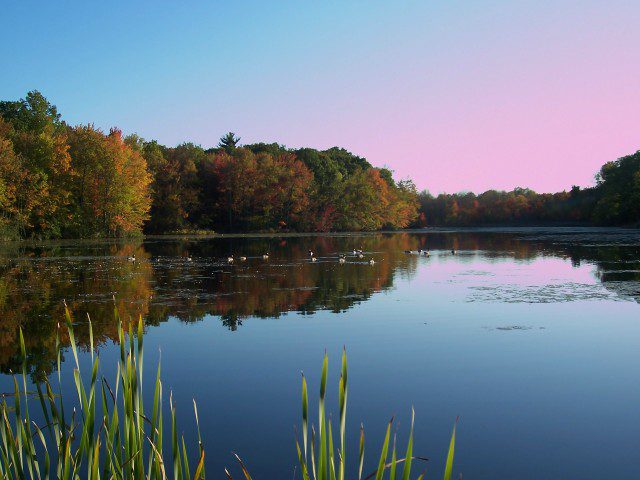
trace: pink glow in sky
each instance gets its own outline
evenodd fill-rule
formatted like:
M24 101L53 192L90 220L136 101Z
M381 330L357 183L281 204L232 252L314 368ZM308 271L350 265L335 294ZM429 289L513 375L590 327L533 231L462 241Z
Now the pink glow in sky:
M349 92L341 106L335 106L333 122L297 125L296 134L312 145L319 135L327 139L324 145L341 144L368 158L373 164L390 166L399 177L412 177L420 188L427 188L434 193L465 190L510 189L522 185L542 192L569 189L571 185L592 186L595 174L603 163L640 149L640 33L640 3L593 5L585 2L555 11L520 3L512 8L502 5L471 16L422 26L438 41L404 52L397 39L388 39L389 44L375 46L379 71L368 70L357 79L336 80L328 89ZM404 34L420 42L419 25ZM327 102L332 93L322 91L319 96ZM358 60L353 57L354 69L359 69ZM363 71L371 61L364 61Z
M573 184L589 186L601 164L640 149L640 2L619 0L419 1L389 1L265 2L247 0L236 2L187 2L162 9L156 2L121 3L123 8L79 2L64 11L53 4L12 3L3 9L7 20L0 36L5 75L0 75L0 98L18 98L36 87L52 100L71 124L93 122L104 129L114 125L170 146L186 140L212 147L226 131L235 131L246 142L279 142L290 147L309 146L319 148L341 146L368 158L375 166L389 166L398 178L409 177L432 193L528 187L541 192L569 189Z

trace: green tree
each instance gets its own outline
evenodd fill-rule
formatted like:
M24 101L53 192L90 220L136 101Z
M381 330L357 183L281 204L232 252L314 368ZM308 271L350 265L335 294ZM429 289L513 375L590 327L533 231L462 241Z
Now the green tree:
M27 93L25 98L15 101L0 101L0 114L4 119L12 124L16 130L35 132L40 132L44 131L50 126L61 127L60 116L55 105L52 105L38 90L34 90Z
M391 228L405 228L412 224L418 217L418 210L419 206L417 190L412 180L401 180L390 185L387 179L384 180L389 186L389 206L386 217L386 227ZM381 176L385 170L381 169Z
M601 169L597 177L598 189L601 196L594 210L594 218L598 223L607 224L631 224L640 222L640 151L633 154L623 157L615 161L606 163Z
M221 137L219 142L218 147L224 150L228 153L230 153L237 147L239 142L240 142L241 138L236 136L234 132L229 132Z
M37 91L32 91L23 99L13 102L0 102L0 116L13 127L6 132L11 143L14 153L22 159L22 165L28 172L28 179L33 197L29 201L33 208L23 210L24 218L20 221L25 235L50 236L58 237L64 234L64 228L69 215L70 192L69 187L73 178L64 125L60 121L60 117L55 106L51 104Z

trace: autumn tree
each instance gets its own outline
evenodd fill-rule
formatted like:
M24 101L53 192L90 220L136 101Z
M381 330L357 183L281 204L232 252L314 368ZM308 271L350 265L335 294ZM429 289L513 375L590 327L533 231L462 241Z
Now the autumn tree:
M540 194L524 187L509 191L463 192L433 196L426 192L418 194L411 180L396 180L388 168L374 168L366 159L337 146L324 150L310 148L291 149L278 143L261 142L239 147L240 138L230 131L221 138L218 146L206 150L189 142L171 148L130 134L125 139L117 128L106 135L91 125L71 127L63 122L55 106L36 90L17 101L0 101L0 236L41 237L126 235L144 230L157 233L194 229L320 231L394 229L410 226L441 225L461 226L595 223L623 225L640 223L640 152L603 165L594 188L572 187L570 191Z
M417 190L412 180L402 180L389 187L389 206L386 217L387 227L395 229L405 228L412 224L418 217L418 209L419 205L418 200Z
M12 126L0 118L0 237L9 238L14 238L25 236L30 224L32 210L38 205L34 202L38 197L37 192L33 192L33 186L29 179L29 173L24 166L22 158L14 152L11 136Z
M221 220L227 217L229 228L268 229L300 227L307 220L305 216L309 203L309 195L312 188L313 175L293 154L286 154L274 156L267 153L255 154L246 148L238 148L231 154L220 152L212 159L209 167L209 175L214 178L219 193L217 203L214 207L219 212L218 216Z
M184 143L174 148L166 148L154 141L145 143L142 152L147 161L153 176L153 200L151 212L151 219L148 225L148 231L160 233L175 231L195 226L200 205L200 181L198 172L206 157L204 150L200 147L192 143Z
M272 155L264 153L256 156L258 167L261 174L259 180L258 198L256 198L256 205L264 218L260 221L271 227L277 222L279 226L289 229L304 230L309 223L308 212L311 194L313 190L313 175L306 166L291 153L285 153L278 155Z
M62 236L68 218L70 197L69 186L72 179L72 173L64 125L60 121L60 117L55 107L51 104L38 91L32 91L23 99L13 102L0 102L0 116L12 126L9 130L5 129L5 140L11 141L13 153L20 157L23 169L27 169L30 194L29 202L30 208L20 207L23 216L20 221L20 227L27 235L50 236Z
M150 194L151 177L147 170L146 162L142 155L124 142L120 130L112 129L108 135L91 125L74 127L69 130L69 144L73 167L76 174L76 180L73 184L74 207L72 224L76 233L82 236L119 236L135 234L140 232L144 223L148 219L151 201Z

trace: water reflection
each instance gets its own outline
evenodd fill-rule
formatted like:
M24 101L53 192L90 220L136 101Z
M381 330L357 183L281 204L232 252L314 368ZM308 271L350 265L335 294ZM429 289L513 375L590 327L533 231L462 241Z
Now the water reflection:
M148 325L157 325L171 317L187 322L194 322L213 314L230 330L237 329L246 317L273 318L292 311L310 315L319 310L342 312L368 300L374 293L393 288L396 279L412 279L420 262L437 261L456 249L456 262L468 262L480 255L487 262L503 260L531 261L543 255L569 259L575 267L587 262L594 265L596 278L611 291L624 298L640 299L640 254L637 237L602 235L585 238L558 233L433 232L425 234L409 233L352 236L320 236L273 238L152 239L123 242L92 242L5 246L0 256L0 371L5 373L19 366L18 329L23 328L28 354L28 364L32 372L51 372L55 363L55 335L58 323L63 317L62 300L66 301L77 323L76 335L81 345L88 345L87 314L92 320L97 344L113 341L117 336L113 313L113 301L125 321L143 314ZM338 255L355 249L364 249L365 259L349 255L345 264L337 263ZM435 253L430 259L404 254L405 250L429 249ZM306 252L310 249L317 253L318 262L310 262ZM231 266L227 261L228 255L235 255L237 259ZM68 340L63 329L60 340L66 345ZM375 266L367 264L369 257L376 260ZM269 261L262 258L264 252L270 252ZM135 254L136 262L126 260Z

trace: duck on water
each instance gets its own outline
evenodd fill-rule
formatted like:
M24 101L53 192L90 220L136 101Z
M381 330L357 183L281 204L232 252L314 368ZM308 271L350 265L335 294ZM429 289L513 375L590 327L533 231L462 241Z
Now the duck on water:
M420 249L418 250L405 250L404 253L408 254L419 255L430 256L430 254L428 250L424 250Z

